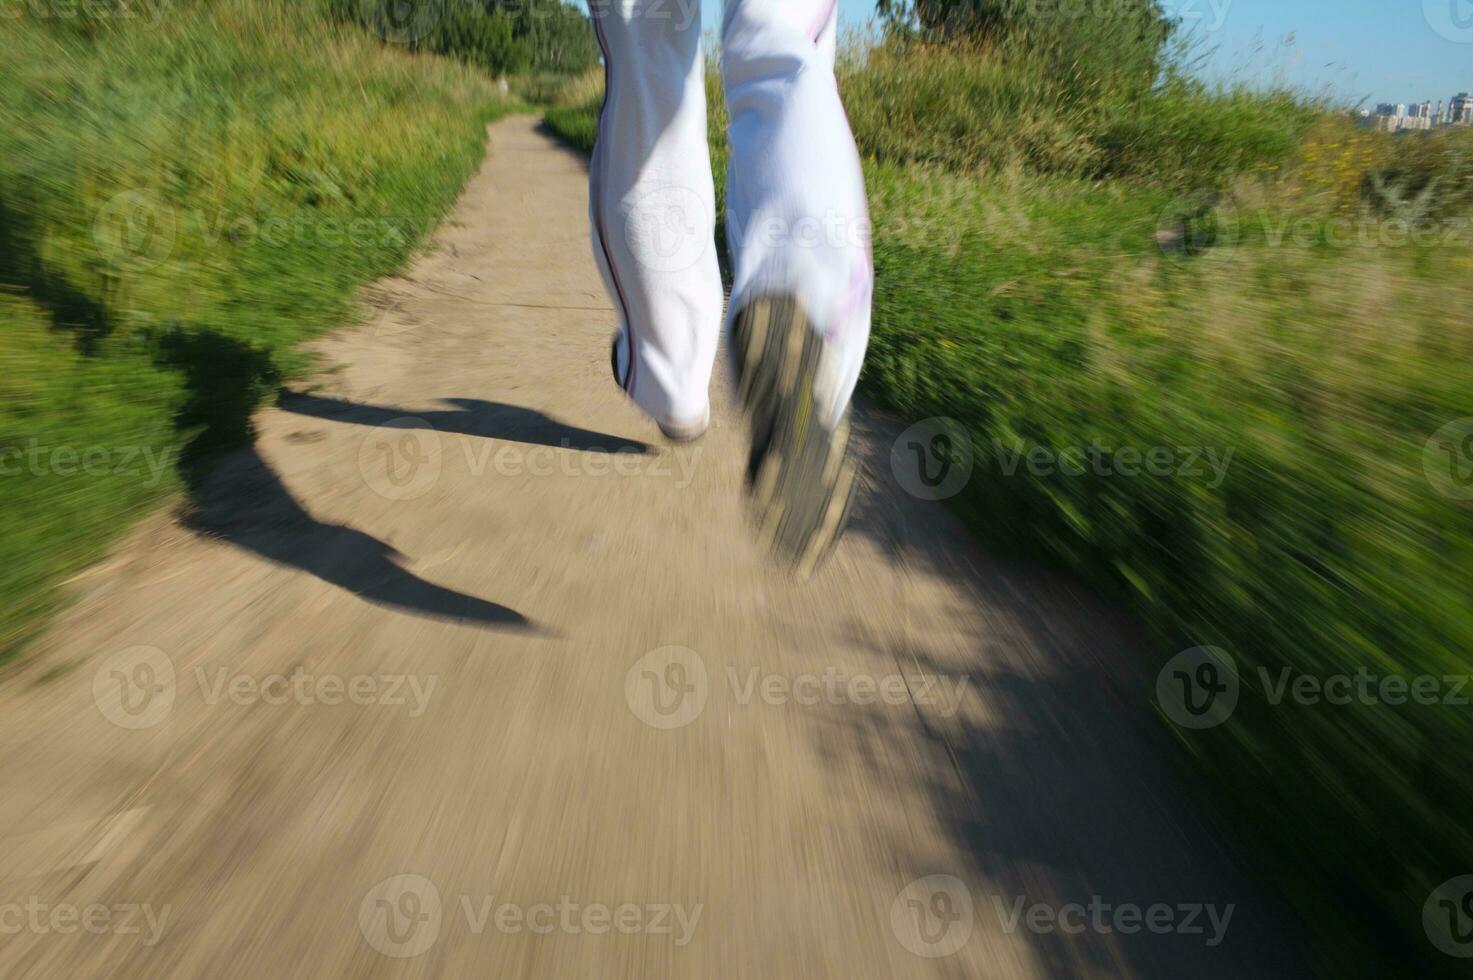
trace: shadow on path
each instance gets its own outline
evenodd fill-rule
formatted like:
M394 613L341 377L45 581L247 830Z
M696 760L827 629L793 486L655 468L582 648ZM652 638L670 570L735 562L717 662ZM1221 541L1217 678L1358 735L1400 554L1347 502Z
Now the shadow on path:
M352 527L321 522L308 513L294 498L253 446L219 461L195 497L195 509L186 517L185 526L224 540L274 562L296 568L354 594L371 603L417 615L486 626L519 629L533 628L527 618L508 607L427 582L402 567L404 556L388 544Z
M428 428L439 432L583 451L635 454L648 454L652 449L646 443L566 425L538 411L509 404L462 398L441 399L457 408L453 411L412 412L402 409L362 404L310 394L290 394L282 397L278 406L288 412L341 423L374 426L394 425L398 429Z
M841 642L869 650L877 672L966 682L961 711L953 714L939 696L949 688L933 681L931 698L915 710L854 707L830 714L813 712L815 747L839 769L857 759L897 785L917 786L956 848L958 866L933 867L917 861L916 874L954 874L967 884L976 921L1025 945L1038 974L1057 980L1103 975L1152 980L1300 977L1308 974L1301 925L1252 864L1253 848L1211 812L1171 762L1179 756L1152 710L1154 679L1142 666L1153 641L1106 604L1065 578L988 559L956 534L956 521L943 505L910 499L891 477L888 454L876 453L870 468L872 491L859 501L850 533L874 540L897 570L894 631L852 626ZM911 601L904 583L933 578L955 584L958 595L944 605ZM887 451L897 433L872 418L859 424L874 431L870 444ZM1115 915L1124 907L1160 916L1160 924ZM907 759L891 750L896 744L922 747ZM958 637L976 637L969 655ZM1232 918L1214 923L1207 907ZM1042 926L1026 917L1040 907ZM979 610L989 628L977 632Z
M506 629L536 629L525 616L508 607L427 582L402 567L404 556L383 542L357 529L318 521L297 501L255 447L250 421L254 408L279 380L271 356L238 340L210 332L177 332L161 339L160 361L183 372L188 395L176 418L177 427L192 434L180 464L192 504L184 526L245 549L278 564L296 568L380 606L428 617ZM243 443L248 447L222 456L221 452Z

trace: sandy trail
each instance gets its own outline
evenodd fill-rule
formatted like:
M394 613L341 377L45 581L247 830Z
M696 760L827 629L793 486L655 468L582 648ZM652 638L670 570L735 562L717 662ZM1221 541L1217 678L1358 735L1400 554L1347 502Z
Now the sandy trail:
M1126 666L1144 660L1130 629L1068 583L989 562L942 507L906 495L890 472L888 423L860 419L868 479L855 527L819 580L798 587L763 562L746 527L741 490L742 428L722 387L714 429L702 444L671 451L606 377L613 316L588 253L584 164L521 117L492 127L490 157L428 253L404 276L374 288L383 315L317 345L331 370L259 416L259 442L215 470L193 513L161 514L73 586L81 593L36 655L4 676L0 698L0 974L27 977L1085 977L1234 978L1304 975L1280 907L1254 886L1197 808L1148 707L1152 686Z

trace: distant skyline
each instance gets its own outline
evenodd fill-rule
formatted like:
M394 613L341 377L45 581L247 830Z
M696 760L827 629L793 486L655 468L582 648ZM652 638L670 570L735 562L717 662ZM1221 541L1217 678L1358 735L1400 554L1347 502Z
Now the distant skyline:
M1204 65L1206 76L1217 81L1242 78L1263 82L1283 82L1313 93L1327 92L1343 102L1392 103L1445 99L1457 93L1473 90L1473 0L1338 0L1332 5L1323 0L1162 0L1167 12L1182 19L1185 29L1215 51ZM841 23L858 28L874 17L874 0L839 0ZM1120 0L1036 0L1043 8L1085 12L1108 10ZM721 0L704 0L702 14L708 28L719 24ZM666 0L675 5L691 0Z

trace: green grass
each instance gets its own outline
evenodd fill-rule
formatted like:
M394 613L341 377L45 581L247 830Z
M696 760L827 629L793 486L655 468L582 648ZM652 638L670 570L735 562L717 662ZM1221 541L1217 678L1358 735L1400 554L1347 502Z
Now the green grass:
M308 2L196 0L173 6L162 19L7 19L0 87L0 452L5 505L0 520L0 658L26 643L60 599L57 584L99 556L132 521L182 488L211 453L249 439L251 412L283 378L309 366L297 342L355 317L355 288L402 265L450 206L483 154L485 122L506 109L487 78L445 60L409 55L353 27L335 24Z
M976 460L972 480L953 504L991 546L1049 560L1078 573L1137 613L1161 640L1141 672L1153 676L1176 651L1210 643L1231 653L1244 677L1243 700L1230 722L1209 732L1177 730L1187 774L1232 813L1312 930L1324 975L1450 974L1456 963L1434 951L1422 931L1422 907L1433 887L1473 866L1473 793L1459 768L1473 753L1473 715L1456 705L1273 706L1264 695L1257 669L1313 674L1468 675L1473 661L1473 504L1440 493L1424 467L1429 440L1444 424L1473 416L1473 225L1468 225L1473 130L1414 141L1362 131L1326 108L1283 94L1209 90L1173 77L1144 99L1067 102L1037 73L945 49L852 58L841 70L844 96L867 165L877 278L874 331L862 389L907 421L943 416L962 423ZM1032 451L1079 460L1092 449L1136 451L1135 474L1013 464ZM549 111L547 121L577 145L592 146L597 98ZM1437 235L1409 244L1400 221L1435 221ZM1189 455L1208 451L1220 465L1182 474ZM1143 470L1154 446L1172 453L1157 476ZM719 121L712 120L716 168L726 165Z

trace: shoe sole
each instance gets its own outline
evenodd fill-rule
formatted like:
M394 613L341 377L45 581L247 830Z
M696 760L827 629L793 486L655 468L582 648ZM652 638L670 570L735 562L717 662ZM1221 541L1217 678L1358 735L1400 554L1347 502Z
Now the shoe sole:
M847 524L857 485L855 469L848 457L849 428L847 416L834 429L820 422L815 404L815 382L823 353L823 339L812 329L803 308L791 297L770 297L753 301L736 316L733 334L741 398L752 422L752 445L748 468L748 484L762 539L775 556L794 567L803 578L812 575L830 557Z

